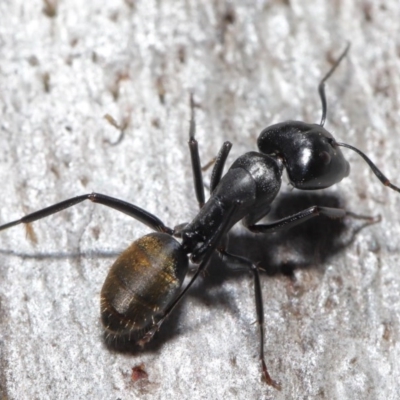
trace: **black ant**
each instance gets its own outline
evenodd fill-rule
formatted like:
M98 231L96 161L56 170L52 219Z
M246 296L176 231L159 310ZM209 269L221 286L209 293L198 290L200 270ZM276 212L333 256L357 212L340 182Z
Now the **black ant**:
M280 390L280 385L269 376L264 358L264 319L262 294L258 268L250 259L228 253L223 246L223 239L234 225L241 220L245 227L255 233L270 233L279 229L292 227L320 215L332 218L341 218L347 215L364 218L339 208L313 206L282 219L266 224L256 223L270 212L271 204L279 192L283 170L286 169L290 183L295 188L307 190L322 189L333 185L349 175L350 168L339 147L346 147L355 151L364 159L381 182L396 191L400 191L399 187L393 186L365 154L350 145L337 142L324 127L327 111L324 84L348 52L349 44L318 85L322 108L322 117L319 125L296 121L289 121L273 125L263 130L258 139L259 152L249 152L236 159L226 174L222 176L225 163L232 145L225 141L218 155L212 172L210 186L211 195L206 203L198 145L195 137L194 102L191 96L191 117L189 135L189 143L195 191L200 210L191 223L178 225L172 230L155 216L133 204L98 193L87 194L75 197L27 215L18 220L0 226L0 231L22 223L27 224L46 217L87 200L113 208L130 216L143 223L155 231L137 240L121 254L111 268L101 291L101 316L106 333L112 337L127 336L142 346L150 340L206 267L214 253L218 252L231 268L244 268L253 274L257 319L259 331L260 350L259 355L263 376L268 384ZM181 290L182 283L188 271L189 259L198 267L185 288Z

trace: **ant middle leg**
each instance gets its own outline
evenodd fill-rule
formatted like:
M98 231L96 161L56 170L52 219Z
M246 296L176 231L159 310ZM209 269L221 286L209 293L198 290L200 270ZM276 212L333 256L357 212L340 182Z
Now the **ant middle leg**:
M210 193L212 193L220 181L220 180L222 176L226 160L232 147L232 143L228 141L224 142L217 156L212 172L210 184Z
M229 268L236 270L246 270L252 272L254 279L254 289L256 310L257 322L259 330L259 341L260 345L259 350L259 357L261 364L263 376L267 384L281 391L281 385L270 377L264 358L264 315L262 294L259 271L256 265L248 259L246 258L229 253L224 249L218 249L219 252Z
M191 254L191 261L199 265L194 275L186 286L170 305L162 314L158 320L150 328L139 342L139 345L143 345L151 340L154 335L160 328L162 324L168 317L182 299L187 293L190 288L198 278L201 272L205 270L212 256L217 249L217 247L225 235L233 215L239 204L238 202L234 202L227 213L224 220L221 223L218 228L200 248Z
M194 102L193 95L191 92L190 100L191 115L189 133L189 147L191 158L192 169L195 192L197 200L199 204L199 208L203 207L205 203L205 198L203 178L198 146L198 142L195 137L195 129ZM226 160L232 146L233 145L227 140L222 146L215 160L212 161L211 164L215 162L212 172L210 187L210 192L212 192L218 184L221 178Z
M195 126L194 105L193 92L190 95L190 103L191 115L189 133L189 148L191 157L191 161L193 177L195 192L198 203L200 208L204 207L205 201L205 197L203 179L200 159L197 140L195 138Z

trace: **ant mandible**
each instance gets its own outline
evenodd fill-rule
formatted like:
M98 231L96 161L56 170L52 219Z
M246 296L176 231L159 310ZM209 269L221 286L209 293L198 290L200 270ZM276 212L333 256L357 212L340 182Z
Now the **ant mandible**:
M273 125L263 130L258 139L259 152L249 152L237 158L223 177L224 164L232 146L230 142L224 143L216 159L210 182L210 197L206 203L197 141L195 137L194 102L191 95L191 116L189 134L189 144L196 196L200 209L192 222L170 228L154 215L139 207L121 200L97 193L86 194L69 199L27 215L19 219L0 226L1 231L20 224L28 224L56 213L86 200L101 204L126 214L143 223L155 231L137 240L119 256L111 268L101 291L101 317L106 333L112 337L127 336L142 346L150 340L206 267L214 253L218 252L230 267L249 270L253 275L256 311L260 342L259 355L263 376L267 384L280 390L280 385L269 376L264 358L264 318L262 294L258 267L249 259L227 252L223 245L223 238L240 219L245 227L254 233L270 233L279 229L292 227L320 215L332 218L341 218L347 215L358 216L343 209L313 206L282 219L266 224L256 224L260 219L267 215L280 189L283 170L285 169L292 187L305 190L322 189L333 185L349 175L350 168L339 147L349 148L361 156L383 184L399 192L400 188L393 186L366 155L356 148L347 144L337 142L324 127L327 110L325 94L325 83L348 52L349 44L319 84L318 89L322 105L322 116L320 124L310 124L299 121L289 121ZM185 288L181 290L182 283L188 271L189 260L199 266Z

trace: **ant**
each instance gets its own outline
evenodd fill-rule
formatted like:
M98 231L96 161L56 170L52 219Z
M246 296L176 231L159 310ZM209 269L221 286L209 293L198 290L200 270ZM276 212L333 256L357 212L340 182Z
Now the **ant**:
M189 144L195 192L199 207L199 212L190 223L177 225L174 229L169 228L157 217L136 205L98 193L93 193L74 197L27 215L19 219L0 226L1 231L20 224L28 224L56 213L87 200L104 205L131 216L155 231L138 239L120 255L111 268L101 290L101 317L107 337L129 337L141 346L150 341L208 264L213 254L217 251L231 269L247 269L253 274L256 311L259 334L259 357L264 381L278 390L281 386L269 376L264 357L264 314L259 269L250 259L229 253L224 246L224 238L235 224L240 221L253 233L267 233L289 228L321 215L331 218L342 218L346 216L375 220L369 217L359 216L343 209L313 206L277 221L261 224L256 223L269 213L273 201L280 190L283 170L286 169L290 184L296 188L306 190L323 189L336 184L349 175L350 167L339 147L349 148L361 156L384 185L399 192L400 188L393 185L366 155L356 148L347 144L337 142L324 127L327 111L325 83L349 51L349 43L343 52L320 82L318 88L322 106L322 116L319 124L310 124L299 121L288 121L270 126L263 130L258 139L259 152L249 152L237 158L223 177L223 171L232 143L225 142L219 152L212 171L210 186L210 197L206 203L198 143L195 137L194 100L191 94L191 115L189 133ZM189 268L189 260L198 266L186 287L180 290Z

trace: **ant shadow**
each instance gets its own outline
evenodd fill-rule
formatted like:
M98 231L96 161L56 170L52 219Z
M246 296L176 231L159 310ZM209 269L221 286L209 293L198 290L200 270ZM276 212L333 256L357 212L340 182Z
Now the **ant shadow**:
M227 249L230 253L250 259L258 266L262 274L266 274L270 277L282 275L294 280L294 271L300 269L314 269L323 270L327 261L350 245L359 231L374 222L347 217L343 219L332 219L321 216L289 229L284 229L268 234L254 234L244 228L239 231L235 229L230 232L227 239ZM215 254L211 260L205 273L199 277L188 293L188 297L197 300L206 307L221 308L228 309L234 313L241 312L235 309L235 298L223 288L223 282L229 279L253 279L247 271L234 271L223 261L219 255ZM272 210L268 215L268 220L277 220L305 209L314 205L347 209L338 196L331 193L323 193L294 191L294 192L282 194L274 201ZM185 301L179 303L174 311L163 324L160 330L150 342L143 348L139 347L135 342L138 337L110 339L104 334L103 339L105 346L110 350L123 353L156 352L167 342L179 334L182 311ZM114 259L121 253L117 251L103 252L99 251L72 253L45 253L25 254L9 250L0 250L0 254L25 258L42 260L51 258L56 259L64 259L101 258Z
M325 216L319 216L291 228L263 234L256 234L243 229L239 232L233 231L229 236L228 251L240 256L251 259L259 268L263 272L270 276L281 274L294 278L294 271L298 269L312 269L323 270L326 262L351 244L359 231L365 227L374 224L377 220L358 219L348 216L342 219L332 219ZM348 209L338 196L329 193L295 192L282 194L276 201L265 222L278 220L315 205L326 207ZM208 272L212 271L213 278L218 284L223 276L231 269L225 265L223 274L214 270L212 266L208 267Z
M259 267L260 271L270 277L282 275L294 280L294 271L300 269L314 269L323 271L327 261L350 245L360 230L376 222L367 221L348 217L341 219L332 219L321 216L289 229L283 229L270 234L255 234L248 231L244 228L239 231L235 230L229 233L227 243L227 250L231 253L250 259ZM188 297L200 302L206 307L223 308L236 313L235 298L222 287L223 282L229 279L253 279L247 271L234 271L216 254L211 260L205 273L197 280L188 293ZM315 205L347 209L339 197L331 193L297 192L281 194L274 203L274 207L268 215L268 220L277 220ZM183 302L180 302L174 311L163 324L160 330L148 344L143 348L124 338L110 340L105 337L105 344L111 350L124 353L155 352L167 342L179 334ZM185 329L196 330L194 326Z

